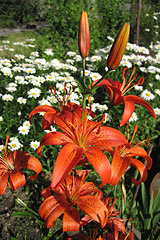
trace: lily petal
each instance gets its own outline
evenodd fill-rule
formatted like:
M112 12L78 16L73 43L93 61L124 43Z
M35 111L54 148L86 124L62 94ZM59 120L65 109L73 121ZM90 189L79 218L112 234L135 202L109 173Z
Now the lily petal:
M52 120L54 120L54 116L55 114L51 111L47 112L46 112L43 117L42 120L42 126L44 130L51 130L51 127L49 126L53 125L54 121Z
M122 176L130 164L131 161L129 157L123 157L125 158L120 157L119 151L116 147L114 153L112 160L111 169L111 177L108 182L108 183L112 185L116 185L119 181Z
M130 148L129 153L126 155L130 157L138 156L146 159L147 161L146 169L147 167L148 171L151 167L152 165L152 159L147 153L144 149L138 146L133 146L135 147Z
M75 208L71 206L64 212L63 219L63 232L68 231L79 231L80 223L80 216L79 211Z
M93 166L96 170L100 176L102 180L102 183L100 187L104 186L108 181L110 179L111 169L110 163L107 157L101 150L96 147L89 147L84 149L84 153L89 161L90 161Z
M65 144L73 142L66 134L62 132L56 131L57 132L52 132L45 135L41 140L40 146L37 150L38 153L41 157L42 155L41 149L43 145L67 145Z
M142 182L145 182L147 180L148 174L147 169L143 163L136 159L131 158L131 165L132 165L137 168L140 174L141 178L141 179L140 181L136 180L133 176L132 179L132 183L136 185L138 185Z
M21 151L17 150L15 150L14 153L14 161L18 166L19 167L30 169L36 172L36 174L30 177L30 180L32 180L36 179L38 175L41 171L42 170L42 166L40 162L37 158L34 157L29 155L28 152Z
M135 105L134 101L130 100L126 100L124 96L124 104L125 102L124 112L122 116L122 119L120 125L121 126L125 125L128 121L132 115L135 109Z
M116 129L109 127L104 126L100 128L100 132L97 134L93 134L92 132L88 138L87 144L90 145L96 145L96 147L101 148L105 150L106 148L106 151L108 147L115 146L123 145L128 144L128 142L122 133Z
M9 180L11 188L15 191L16 189L24 185L25 185L26 182L25 177L25 176L21 170L17 171L12 171L10 174L10 178Z
M49 228L55 225L55 222L58 217L64 212L66 207L67 207L62 196L51 196L46 199L45 200L42 204L40 208L39 213L41 217L42 218L43 218L46 223L47 227L48 228Z
M3 195L5 192L7 187L8 173L3 173L1 174L0 175L0 195Z
M63 147L59 153L57 158L56 161L53 171L51 186L53 189L57 187L61 182L75 166L81 158L83 153L83 149L78 147L73 143L69 143Z
M125 102L127 100L131 100L138 104L139 104L145 107L151 114L155 119L156 117L156 115L153 109L150 105L151 104L149 104L144 100L141 98L137 96L131 95L126 95L128 96L124 96Z
M85 212L87 214L94 220L100 223L103 228L105 226L108 219L108 210L101 200L100 200L95 197L91 195L89 195L87 196L79 197L76 202L81 211Z
M30 113L29 118L29 120L32 125L31 119L34 114L41 112L48 112L49 111L53 113L54 115L56 112L56 110L51 106L46 105L42 105L37 107Z
M88 194L94 193L94 197L95 196L98 198L102 198L103 194L101 190L100 190L91 182L87 182L83 184L79 192L79 196L81 197L85 195L90 195Z

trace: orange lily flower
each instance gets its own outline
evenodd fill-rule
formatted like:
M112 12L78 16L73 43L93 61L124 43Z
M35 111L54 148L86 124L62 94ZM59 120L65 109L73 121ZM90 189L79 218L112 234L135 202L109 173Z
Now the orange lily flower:
M118 34L113 44L108 57L107 62L107 66L109 70L115 70L119 65L121 61L125 51L129 36L130 30L130 24L126 23L125 23Z
M37 150L40 155L42 155L41 149L43 145L62 145L64 146L61 150L58 156L54 167L51 186L55 189L68 174L78 163L81 159L84 154L91 163L96 170L100 176L102 180L102 186L106 184L110 178L110 173L111 169L109 161L107 157L103 151L107 151L108 147L117 146L128 143L123 134L117 130L109 127L101 126L103 119L99 122L94 122L85 117L82 123L82 107L78 106L72 111L65 109L61 115L54 117L55 122L59 128L63 130L63 132L58 131L49 133L44 136L41 141L40 146ZM84 108L84 116L86 116L88 110Z
M83 58L84 58L88 57L90 49L90 38L89 25L88 21L87 12L83 11L81 15L79 29L79 50L82 57Z
M106 224L103 228L103 230L107 231L109 227L110 231L110 233L105 233L98 237L99 238L94 238L92 239L101 240L108 240L106 239L113 240L133 240L134 238L134 234L132 231L133 225L128 235L125 233L126 231L125 225L123 220L121 218L115 217L121 213L116 209L115 204L116 200L117 202L118 197L117 196L112 204L111 203L111 199L112 198L108 197L102 199L101 200L104 204L108 210L108 218L106 222ZM90 216L86 215L81 219L80 225L83 226L87 224L93 220ZM94 229L98 229L97 225ZM98 235L98 230L97 233Z
M139 181L132 177L132 181L135 185L139 185L142 182L146 181L148 174L147 170L151 169L152 164L152 160L151 158L144 149L140 147L144 142L145 141L136 144L132 144L132 141L136 132L138 128L138 125L136 125L135 128L131 141L129 142L129 146L125 145L114 147L114 150L109 150L112 156L111 171L111 175L110 180L107 182L112 185L116 185L119 181L121 177L125 172L130 165L132 165L136 168L137 168L140 174L141 178L141 180ZM147 162L146 166L140 161L132 157L138 156L144 158ZM128 138L129 140L129 136L128 134Z
M98 83L96 87L98 87L102 86L106 88L108 92L110 100L110 101L114 106L119 105L123 103L125 104L124 112L122 116L122 119L120 125L121 126L125 125L132 115L132 114L134 111L135 107L135 103L139 104L145 107L151 114L155 119L156 117L156 115L153 109L152 108L146 101L139 97L138 96L130 95L125 96L126 93L130 90L136 85L142 85L144 80L143 76L137 83L133 84L132 82L136 79L137 75L137 74L133 77L133 75L135 71L136 68L134 68L130 77L128 83L126 78L128 71L128 67L126 67L123 71L122 75L123 77L123 83L117 82L119 81L114 81L111 79L104 79L99 83ZM97 81L97 80L93 82L93 86Z
M25 168L30 169L36 172L36 174L30 177L30 181L36 179L42 168L41 164L38 159L32 156L31 156L26 152L15 150L16 151L10 153L6 152L7 150L7 145L9 137L7 134L7 136L5 145L5 149L1 150L2 155L0 158L0 195L3 195L5 192L7 187L7 183L9 184L12 190L15 190L20 187L24 185L26 181L25 179L25 175L23 173L20 168Z
M40 208L39 213L46 223L47 228L54 226L57 218L64 212L63 219L63 231L78 231L80 226L80 215L78 209L74 207L77 206L83 212L87 213L91 218L100 223L102 227L105 225L108 218L108 210L100 199L104 193L96 187L92 182L85 182L85 172L82 176L74 175L68 175L58 187L53 189L51 186L48 188L42 191L42 195L45 199ZM56 194L52 195L52 193L53 192Z

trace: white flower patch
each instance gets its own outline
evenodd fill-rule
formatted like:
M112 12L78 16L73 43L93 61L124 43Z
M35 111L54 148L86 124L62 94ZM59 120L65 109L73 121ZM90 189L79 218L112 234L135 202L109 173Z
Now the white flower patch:
M34 89L30 89L27 93L29 98L33 98L31 97L38 98L40 96L41 92L41 90L37 88L32 88Z
M29 128L24 126L20 126L18 129L19 133L23 135L27 135L29 132Z
M129 120L129 122L133 122L138 120L138 117L136 113L134 112L133 112Z
M147 90L145 90L141 93L141 97L146 100L153 100L155 97L153 94L146 89Z
M105 112L105 117L104 121L106 122L110 122L112 120L112 116L110 114L106 113Z
M48 48L49 49L47 49L43 52L47 55L52 56L54 55L53 50Z
M6 86L6 90L10 92L14 92L18 89L15 87L8 86L7 88Z
M20 148L20 147L24 146L19 142L18 138L14 137L16 138L13 137L9 139L10 141L8 144L10 148L12 151L19 150Z
M160 115L160 108L155 108L153 109L156 115Z
M2 68L1 69L2 73L6 76L8 76L12 77L12 72L10 68L8 67L4 67Z
M31 141L30 144L31 148L35 150L40 146L40 142L36 141Z
M155 93L159 95L160 97L160 89L155 89Z
M13 100L13 96L9 94L5 94L2 96L2 100L7 101L12 101Z
M27 99L23 98L24 97L19 97L18 99L17 97L17 102L21 104L26 104Z
M98 80L102 78L102 75L96 72L91 72L93 73L89 73L91 74L89 75L93 81Z

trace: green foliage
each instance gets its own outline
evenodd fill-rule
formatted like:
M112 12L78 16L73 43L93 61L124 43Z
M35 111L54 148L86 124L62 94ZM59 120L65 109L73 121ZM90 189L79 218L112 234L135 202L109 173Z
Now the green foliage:
M160 219L160 192L158 192L158 193L155 200L153 198L153 192L151 196L152 197L148 197L144 183L141 183L141 191L142 203L139 203L138 206L139 206L138 209L139 209L138 213L141 225L142 240L146 240L144 239L151 240L156 240L158 236L159 232L158 222Z
M1 27L16 27L18 23L19 24L26 23L33 21L40 20L44 20L45 18L46 13L45 6L45 0L4 0L6 1L0 0L0 7L1 11L0 16L0 23Z

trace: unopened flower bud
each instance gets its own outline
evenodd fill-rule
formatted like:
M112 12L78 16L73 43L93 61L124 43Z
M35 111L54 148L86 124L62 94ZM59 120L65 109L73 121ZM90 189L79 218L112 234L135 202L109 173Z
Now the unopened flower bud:
M118 34L113 44L108 57L107 62L107 66L109 70L113 70L117 68L119 65L121 61L125 51L129 36L130 30L130 24L126 23L125 23Z
M81 15L79 29L79 50L82 57L83 58L84 58L88 57L90 49L90 41L89 24L87 14L87 12L83 11Z

